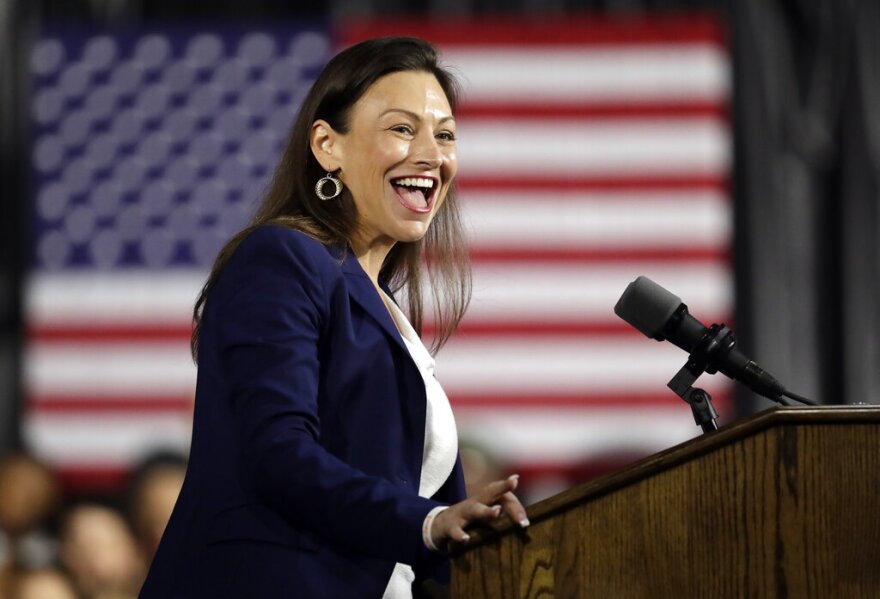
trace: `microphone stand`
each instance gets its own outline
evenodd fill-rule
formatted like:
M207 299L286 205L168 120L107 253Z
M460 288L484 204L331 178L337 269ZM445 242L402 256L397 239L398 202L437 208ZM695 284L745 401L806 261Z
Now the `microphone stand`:
M711 396L703 389L690 386L702 372L694 375L689 368L690 361L671 379L667 386L690 405L693 415L696 424L702 428L704 434L718 429L716 421L718 415L711 401Z
M711 397L705 390L691 386L704 371L713 374L718 370L713 366L714 358L720 352L727 352L735 345L736 341L731 331L725 325L713 324L691 352L687 362L669 382L668 387L690 405L696 425L702 428L704 434L718 429L716 421L718 415L711 401Z

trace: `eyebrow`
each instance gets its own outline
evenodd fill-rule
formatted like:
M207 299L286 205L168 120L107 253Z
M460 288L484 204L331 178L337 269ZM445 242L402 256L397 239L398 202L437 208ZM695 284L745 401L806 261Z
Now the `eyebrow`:
M380 118L390 113L401 113L408 116L416 121L421 121L421 117L417 113L403 109L397 108L391 108L386 110L380 114ZM442 118L438 121L438 124L441 124L447 121L455 121L454 116L450 115Z

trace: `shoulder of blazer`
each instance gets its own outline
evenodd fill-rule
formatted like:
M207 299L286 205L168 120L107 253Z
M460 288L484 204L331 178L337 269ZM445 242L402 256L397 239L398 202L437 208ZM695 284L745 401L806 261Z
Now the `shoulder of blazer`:
M278 225L267 225L256 229L243 240L226 266L236 272L235 279L246 279L256 265L265 270L267 261L277 261L278 267L296 272L299 276L298 283L322 312L332 289L340 289L337 285L342 284L351 300L360 305L370 317L378 323L392 342L404 351L408 352L392 319L375 288L351 250L347 247L327 246L298 230Z
M230 261L240 254L240 258L246 261L262 258L274 252L283 252L286 256L299 262L303 261L303 266L322 270L329 269L338 271L342 262L343 249L325 245L319 241L299 230L279 225L266 225L257 228L242 240Z
M329 314L329 297L345 287L339 260L333 256L332 249L300 231L287 227L271 225L259 227L243 238L223 267L208 296L203 313L203 325L208 329L210 323L237 317L242 308L242 302L282 301L290 307L299 302L302 307L315 315L315 322L324 321Z
M299 283L308 287L319 295L324 295L322 288L326 288L332 279L342 279L341 265L345 250L341 248L329 247L299 230L279 225L265 225L257 228L241 241L224 267L224 271L231 270L247 278L261 271L265 273L267 268L276 268L281 272L288 272L296 274Z

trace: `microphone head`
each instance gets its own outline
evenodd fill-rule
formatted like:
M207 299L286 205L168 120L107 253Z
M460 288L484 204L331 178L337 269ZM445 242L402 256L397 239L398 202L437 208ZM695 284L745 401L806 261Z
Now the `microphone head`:
M663 332L667 324L682 303L681 299L645 276L640 276L629 284L614 307L614 313L648 337L660 340L664 339Z

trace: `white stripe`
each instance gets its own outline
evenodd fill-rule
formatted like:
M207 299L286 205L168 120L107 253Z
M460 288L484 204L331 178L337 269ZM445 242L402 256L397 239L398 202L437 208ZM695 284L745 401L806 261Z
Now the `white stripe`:
M192 419L188 414L145 413L141 414L86 414L32 413L25 417L23 425L25 438L30 449L43 458L58 466L70 466L85 467L89 465L111 466L130 465L155 450L170 449L184 452L188 450L191 435Z
M132 343L116 342L80 344L69 342L33 343L25 350L24 371L25 390L36 395L109 397L127 395L141 396L158 395L193 395L196 369L185 340L178 342L148 342Z
M519 322L552 324L618 322L612 308L629 283L641 274L647 276L681 298L696 317L723 318L732 311L733 299L732 274L728 265L720 262L674 263L629 262L609 263L477 263L473 267L473 295L465 323ZM76 371L85 385L95 373L88 363L89 359L100 359L100 378L113 378L114 365L118 360L128 361L125 351L117 352L118 343L109 341L99 344L31 342L25 361L29 380L49 379L71 370L71 382ZM141 299L134 292L126 296L110 293L95 306L83 301L74 301L79 293L41 295L55 285L46 285L36 297L40 308L27 317L31 325L92 324L92 317L97 311L101 324L131 325L124 307ZM141 356L144 372L160 373L164 367L176 372L183 368L180 364L191 361L186 340L167 342L144 342L145 353ZM166 313L155 311L141 313L134 322L187 325L189 320L182 317L190 303L183 302ZM67 366L45 365L47 357L61 356L63 351ZM427 322L431 323L432 307L430 293L425 292ZM173 304L167 297L159 297L157 304L169 306ZM95 355L93 345L102 348L100 355Z
M628 284L640 275L645 275L681 298L695 316L705 315L709 318L723 317L731 312L733 304L733 285L730 267L724 263L677 263L625 262L605 264L585 263L563 264L549 262L521 264L513 263L478 263L474 264L473 297L465 322L495 322L504 321L542 323L589 322L619 322L612 309ZM429 304L427 313L432 313Z
M464 77L465 99L472 102L513 102L531 104L546 102L635 102L655 100L683 100L722 101L729 95L730 77L728 57L723 48L713 44L680 44L635 46L631 44L584 48L563 46L549 47L495 46L491 48L457 45L443 51L443 60Z
M732 305L732 276L728 264L698 262L694 263L642 262L633 261L609 263L474 263L474 296L467 318L473 321L496 321L500 319L553 322L615 319L611 310L628 283L640 275L645 275L681 297L697 315L704 314L714 317L728 313ZM28 292L29 311L26 318L31 326L116 324L120 325L177 324L184 327L189 325L193 299L198 284L195 276L185 280L178 275L166 276L155 275L147 279L110 275L70 276L41 274L32 277ZM188 351L184 343L175 342L175 360ZM75 344L70 351L73 355L81 350Z
M469 243L473 249L498 248L604 248L608 249L627 248L707 247L728 248L732 231L731 205L721 193L709 191L681 192L639 192L593 193L580 191L540 192L504 191L465 191L461 193L463 216L470 230Z
M537 336L517 340L505 337L455 337L437 355L437 377L449 395L506 395L513 399L518 396L561 393L578 394L664 393L668 382L687 361L687 354L669 343L660 343L633 332L629 336L569 338ZM723 376L706 376L698 380L711 392L728 385Z
M563 465L615 455L643 455L664 449L699 434L687 405L672 396L669 407L630 409L622 402L621 409L559 408L540 410L460 409L455 412L462 442L475 441L496 456L521 465L549 463ZM24 421L24 432L29 448L41 457L58 466L127 466L152 451L162 449L188 451L191 433L191 417L183 414L128 414L84 415L50 413L29 415Z
M85 324L98 326L104 324L182 323L186 325L190 324L193 306L207 274L204 270L174 272L119 272L95 274L60 273L42 272L31 274L26 284L27 320L30 325L66 324L70 325Z
M728 170L730 159L730 140L727 125L718 119L700 117L683 119L620 120L591 122L573 119L510 119L506 120L460 119L458 129L459 176L554 176L570 178L582 175L619 176L723 176Z
M485 448L495 457L518 464L539 464L543 462L558 464L575 464L612 455L619 456L646 455L675 445L699 434L688 406L673 396L669 407L629 409L623 403L620 409L599 409L591 408L573 409L557 408L544 410L508 411L493 409L457 410L456 417L462 442L472 441Z
M573 337L536 336L518 339L503 336L459 337L453 339L438 355L437 377L449 393L477 394L594 393L630 391L637 392L661 390L683 363L686 355L669 344L658 343L635 333L626 336ZM159 395L192 396L195 379L195 367L189 358L186 347L167 343L127 344L120 343L78 346L70 343L39 343L26 350L25 387L28 393L58 398L87 396L97 398L131 395L140 396Z

